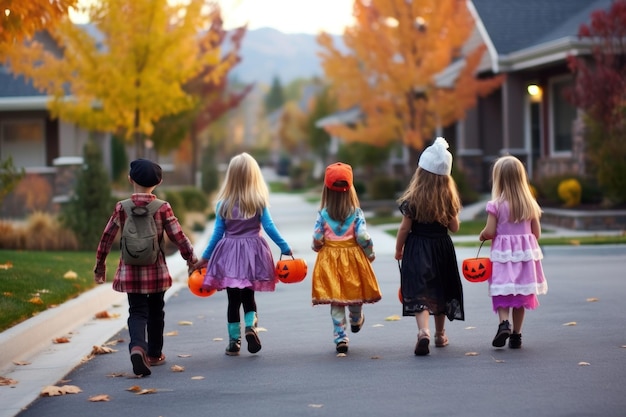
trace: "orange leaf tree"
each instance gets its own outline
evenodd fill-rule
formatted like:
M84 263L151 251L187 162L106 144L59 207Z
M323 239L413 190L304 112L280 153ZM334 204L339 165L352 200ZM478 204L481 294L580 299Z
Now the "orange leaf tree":
M343 38L347 51L334 45L331 37L323 32L318 37L318 42L323 48L320 54L325 75L331 80L340 108L360 107L364 117L354 126L335 125L327 128L331 133L348 141L358 141L380 146L399 141L413 150L413 159L424 146L425 139L431 137L437 126L446 126L464 117L465 111L476 104L477 96L488 94L501 84L502 76L486 79L478 79L475 74L485 48L479 47L467 53L461 53L474 27L474 22L464 0L355 0L352 8L356 23L345 30ZM437 84L437 76L455 63L461 67L454 83L448 86Z
M51 34L60 50L54 51L39 42L34 42L11 54L10 63L12 71L32 79L34 86L53 96L50 106L53 115L88 129L123 133L126 139L135 142L137 156L143 156L148 137L152 134L155 122L162 118L192 108L196 99L182 87L209 65L214 69L207 77L219 80L225 73L223 66L231 63L219 61L220 48L205 48L213 34L207 30L221 12L216 2L205 0L191 0L184 2L170 2L166 0L101 0L85 6L95 34L91 33L69 21L64 21Z

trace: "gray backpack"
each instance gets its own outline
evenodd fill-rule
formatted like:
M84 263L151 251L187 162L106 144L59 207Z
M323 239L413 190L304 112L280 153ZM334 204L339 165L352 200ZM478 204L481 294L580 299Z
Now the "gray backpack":
M136 206L131 199L126 199L121 202L127 216L122 229L120 245L121 251L121 255L123 262L129 265L138 265L142 266L155 264L159 254L162 250L154 215L166 201L156 199L145 206Z

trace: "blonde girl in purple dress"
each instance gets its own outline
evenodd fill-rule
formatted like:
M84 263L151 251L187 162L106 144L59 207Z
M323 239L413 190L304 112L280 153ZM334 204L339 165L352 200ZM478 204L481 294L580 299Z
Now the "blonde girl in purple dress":
M245 338L249 353L256 353L262 348L257 329L257 307L255 299L255 291L274 292L276 283L275 264L269 245L262 235L262 229L280 249L281 254L291 255L292 251L275 226L269 211L269 192L258 163L252 156L246 153L241 153L230 160L223 185L217 197L216 218L212 235L200 261L196 265L196 269L207 267L203 288L209 289L226 290L228 298L227 316L229 340L225 353L230 356L239 356L241 341L240 308L244 311Z
M503 156L495 162L492 174L492 199L487 204L486 209L488 216L485 228L481 232L479 237L481 241L492 239L490 258L493 264L492 275L489 281L489 294L492 298L493 308L498 315L500 324L492 343L493 347L504 347L508 338L510 348L517 349L522 347L521 332L525 311L537 308L539 304L537 295L546 293L548 289L541 262L543 255L538 243L540 236L540 223L541 209L531 192L524 166L518 159L512 156ZM512 326L508 319L512 309Z

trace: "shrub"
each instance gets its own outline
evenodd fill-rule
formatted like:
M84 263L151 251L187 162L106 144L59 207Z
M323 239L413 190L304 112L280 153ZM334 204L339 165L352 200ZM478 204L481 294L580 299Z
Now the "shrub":
M78 240L72 231L63 227L60 221L55 217L50 214L41 212L36 212L29 216L25 224L21 225L4 222L0 223L0 248L4 249L21 250L50 251L56 251L77 250L79 246Z
M15 189L14 193L18 199L22 202L23 206L27 211L32 212L45 210L52 196L52 188L47 180L41 176L36 174L25 176L19 183Z
M371 181L368 193L371 199L378 200L395 199L397 194L401 189L402 185L400 180L387 176L377 176Z
M559 197L566 207L574 207L580 205L581 201L582 193L582 188L578 180L571 178L560 182L557 190Z

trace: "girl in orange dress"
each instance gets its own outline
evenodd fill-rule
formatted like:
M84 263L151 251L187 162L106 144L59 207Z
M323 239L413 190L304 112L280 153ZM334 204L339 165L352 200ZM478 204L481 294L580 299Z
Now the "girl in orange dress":
M366 229L366 224L353 183L352 169L350 165L338 162L327 167L321 201L321 208L318 214L314 230L312 249L318 253L312 276L312 305L330 304L334 335L334 341L337 353L347 353L349 340L346 331L347 324L346 307L348 308L351 331L355 333L360 330L364 322L362 307L364 303L375 303L381 299L381 294L375 274L370 264L375 258L372 240Z

